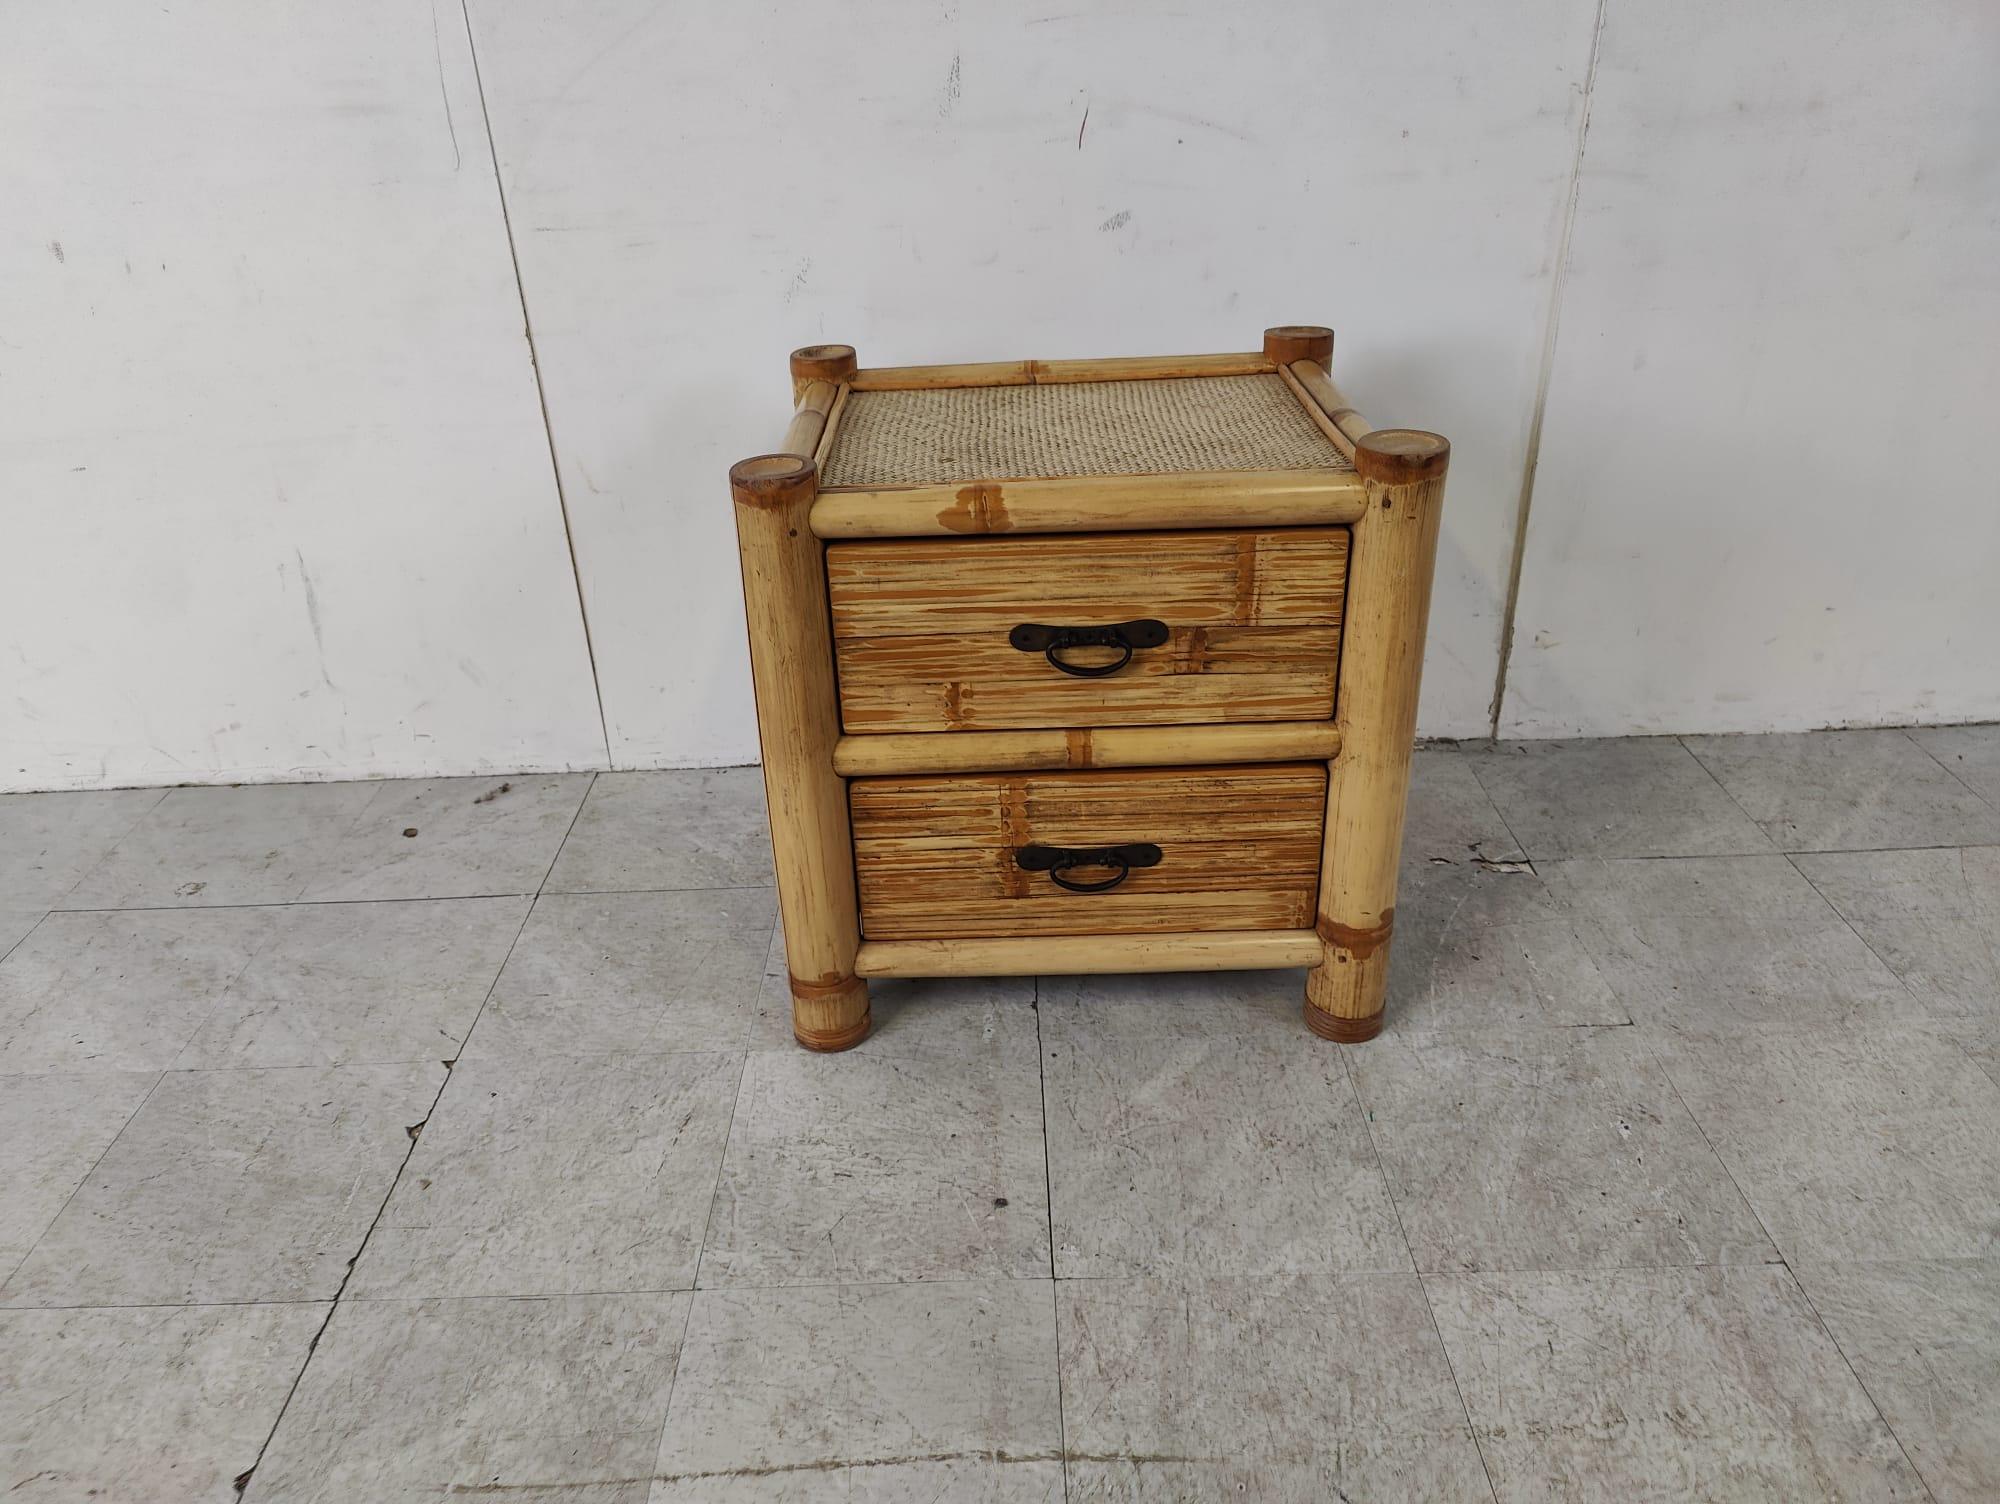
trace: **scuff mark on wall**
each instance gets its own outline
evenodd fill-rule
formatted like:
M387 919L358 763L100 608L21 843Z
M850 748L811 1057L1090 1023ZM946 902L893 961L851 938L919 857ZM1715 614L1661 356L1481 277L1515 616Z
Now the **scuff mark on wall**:
M807 285L808 277L812 263L810 257L802 259L783 296L783 304L790 306ZM594 491L598 489L594 485L590 488Z
M1132 211L1128 209L1119 211L1100 224L1098 228L1102 232L1110 232L1120 229L1132 220Z
M327 688L337 690L338 686L331 679L327 667L323 630L316 587L300 550L295 549L295 555L304 589L307 615L317 649L321 676Z
M937 107L939 119L950 119L962 95L962 60L960 54L954 53Z

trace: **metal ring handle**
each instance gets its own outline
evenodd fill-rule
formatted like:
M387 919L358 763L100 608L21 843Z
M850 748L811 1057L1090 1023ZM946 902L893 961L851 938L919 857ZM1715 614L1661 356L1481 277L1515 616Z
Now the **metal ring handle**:
M1066 646L1080 645L1064 641L1050 643L1043 653L1049 663L1063 673L1079 677L1103 677L1118 672L1132 660L1134 649L1132 643L1120 641L1117 645L1122 649L1122 656L1108 664L1093 666L1071 663L1058 656L1059 650Z
M1016 864L1026 871L1045 871L1057 886L1071 892L1088 893L1107 891L1120 885L1134 869L1158 865L1162 859L1161 848L1151 843L1130 843L1124 845L1100 848L1067 848L1033 845L1019 848L1014 852ZM1090 867L1114 867L1118 870L1108 879L1080 882L1064 876L1070 869Z
M1102 677L1117 673L1131 662L1136 649L1161 646L1169 640L1172 633L1165 623L1156 619L1139 619L1111 625L1089 626L1054 626L1036 623L1020 623L1009 632L1009 643L1019 651L1042 651L1048 662L1060 672L1077 677ZM1085 645L1120 648L1122 654L1113 662L1093 666L1068 661L1060 656L1061 650Z
M1090 893L1106 891L1118 886L1130 875L1132 868L1130 863L1121 857L1114 857L1118 870L1111 877L1093 882L1080 882L1067 878L1062 867L1051 868L1049 872L1050 879L1060 888L1077 893ZM1077 862L1077 866L1086 865Z

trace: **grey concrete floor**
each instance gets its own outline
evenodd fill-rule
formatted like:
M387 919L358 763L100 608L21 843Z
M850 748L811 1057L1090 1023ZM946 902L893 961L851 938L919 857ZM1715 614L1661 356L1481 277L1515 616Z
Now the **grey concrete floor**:
M122 1501L247 1500L779 1501L1318 1500L1994 1500L2000 1474L2000 727L1431 748L1418 757L1387 1033L1365 1047L1326 1046L1301 1026L1299 973L886 984L875 1036L849 1055L815 1058L790 1044L757 774L733 771L7 796L0 810L0 1497Z

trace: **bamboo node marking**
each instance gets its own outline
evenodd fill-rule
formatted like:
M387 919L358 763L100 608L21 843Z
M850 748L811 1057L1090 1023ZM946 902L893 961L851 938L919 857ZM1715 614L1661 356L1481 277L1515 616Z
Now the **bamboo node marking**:
M795 999L802 1001L817 1001L846 994L857 984L858 979L851 975L837 978L829 982L808 982L788 973L788 981L791 994Z
M1364 960L1390 941L1394 922L1394 911L1391 907L1379 925L1367 928L1349 927L1323 915L1314 928L1327 944L1357 960Z
M948 530L959 533L998 533L1010 530L1013 524L1004 505L1002 487L991 483L976 483L957 490L955 503L937 513L937 521Z

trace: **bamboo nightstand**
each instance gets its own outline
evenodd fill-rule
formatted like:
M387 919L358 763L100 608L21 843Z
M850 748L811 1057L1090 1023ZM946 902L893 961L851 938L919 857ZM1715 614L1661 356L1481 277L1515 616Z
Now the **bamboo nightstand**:
M843 1050L867 1035L869 977L1306 967L1306 1023L1329 1040L1364 1041L1380 1031L1405 803L1448 445L1432 432L1370 428L1328 378L1333 331L1296 325L1266 331L1262 352L1234 355L860 369L850 346L808 346L790 358L796 410L780 452L738 462L731 477L796 1037L812 1049Z

